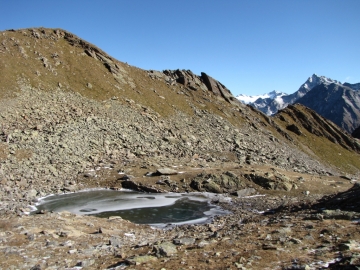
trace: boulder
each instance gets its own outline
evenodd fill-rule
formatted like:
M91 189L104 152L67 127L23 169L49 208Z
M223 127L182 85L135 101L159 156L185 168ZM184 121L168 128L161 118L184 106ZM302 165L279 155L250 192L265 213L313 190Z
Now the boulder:
M186 238L174 239L173 242L175 245L191 245L195 243L195 239L193 238L192 238L184 237Z
M169 242L164 242L162 243L154 246L154 251L156 252L157 256L162 256L169 257L174 255L177 253L177 249L175 245L173 243Z
M258 185L261 186L266 189L273 190L281 190L290 191L294 186L290 179L281 175L277 175L266 173L264 176L253 173L249 174L246 174L245 177L251 181L252 181Z
M209 192L216 193L222 193L222 189L221 188L217 183L211 180L207 182L202 186Z
M138 265L150 262L156 262L158 259L156 257L149 255L144 255L142 256L135 256L131 258L127 258L126 261L128 264L133 265Z
M241 180L237 175L229 171L221 174L206 174L202 173L197 175L190 183L190 187L196 190L201 191L205 190L209 192L217 193L221 193L225 192L229 193L233 193L240 188L245 187L244 183Z
M111 236L109 242L110 245L114 247L121 247L123 244L121 238L115 236Z
M248 188L240 190L239 190L232 194L239 197L243 197L251 195L257 192L256 191L254 188Z
M176 175L178 172L176 170L169 168L159 168L161 169L157 169L156 173L159 175Z

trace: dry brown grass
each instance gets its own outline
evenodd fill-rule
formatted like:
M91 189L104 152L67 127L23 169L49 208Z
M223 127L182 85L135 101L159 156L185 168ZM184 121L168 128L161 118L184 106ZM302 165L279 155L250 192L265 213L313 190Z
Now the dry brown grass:
M220 101L210 94L202 91L191 91L182 89L180 85L168 86L162 81L151 79L145 70L131 66L113 59L126 73L122 73L125 81L129 78L135 83L135 87L117 80L105 66L102 62L87 55L83 48L73 46L66 40L62 38L57 40L45 39L38 39L30 37L30 30L12 32L6 31L0 37L0 41L4 43L7 50L1 55L0 64L0 99L15 96L19 89L15 82L20 78L25 79L34 87L47 91L58 87L60 82L62 90L77 92L86 97L102 101L115 96L120 100L131 99L144 106L149 107L164 117L172 115L177 109L191 115L193 114L192 105L233 120L233 116L228 117L223 111L228 104L224 101ZM42 56L48 60L49 66L45 68ZM53 29L45 29L46 35L52 35ZM20 52L20 47L25 51L27 58ZM86 87L89 82L93 88Z
M354 174L358 172L360 168L360 155L353 151L349 151L340 145L331 141L324 137L315 135L311 133L304 128L300 126L300 124L295 122L293 118L286 114L281 114L287 121L281 121L276 118L274 119L278 125L282 127L283 130L286 130L286 126L290 124L294 124L301 128L301 132L304 134L300 136L294 133L290 132L290 136L294 139L294 144L302 150L312 156L316 158L321 162L327 164L336 168L344 173ZM297 109L301 110L302 113L307 114L306 110L299 106Z

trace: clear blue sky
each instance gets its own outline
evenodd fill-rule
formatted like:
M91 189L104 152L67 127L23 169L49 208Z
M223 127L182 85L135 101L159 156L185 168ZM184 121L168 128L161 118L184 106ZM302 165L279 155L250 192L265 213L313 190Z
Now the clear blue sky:
M96 45L119 60L144 69L189 69L198 74L205 72L227 86L234 95L242 94L255 95L277 90L289 93L295 92L304 81L314 73L344 82L356 83L360 81L360 0L195 0L172 1L168 0L62 0L1 0L0 30L36 27L63 28Z

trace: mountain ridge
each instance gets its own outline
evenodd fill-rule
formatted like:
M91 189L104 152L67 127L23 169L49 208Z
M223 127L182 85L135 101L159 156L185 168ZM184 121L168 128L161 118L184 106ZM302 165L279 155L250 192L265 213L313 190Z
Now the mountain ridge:
M360 87L360 83L355 84L345 83L343 84L336 80L330 79L324 76L319 76L314 74L305 81L297 91L292 94L286 95L270 96L267 98L259 98L248 104L260 110L268 115L274 115L278 111L292 104L300 103L316 111L321 115L327 118L335 123L346 131L352 133L360 124L360 96L359 91ZM239 99L241 102L241 96Z
M271 115L275 114L279 110L284 108L290 104L294 104L298 99L302 97L313 88L318 85L323 83L327 84L334 83L339 84L340 82L328 78L324 76L319 76L314 74L306 80L300 87L297 91L291 94L285 94L283 95L280 91L280 94L275 96L270 94L274 92L273 91L269 93L265 98L260 97L254 101L249 103L248 104L260 110L266 114ZM241 97L239 100L241 101Z

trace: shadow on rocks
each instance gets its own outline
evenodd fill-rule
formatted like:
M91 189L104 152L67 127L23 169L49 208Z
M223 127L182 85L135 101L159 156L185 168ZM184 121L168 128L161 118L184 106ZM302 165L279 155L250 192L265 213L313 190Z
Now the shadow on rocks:
M318 203L313 205L313 208L318 209L340 210L345 211L351 211L360 213L360 199L359 201L360 193L360 183L356 183L353 187L346 191L335 194L336 195L327 196L319 200Z
M344 192L340 192L336 194L324 197L316 202L312 203L302 202L304 203L290 204L284 204L276 208L270 210L264 213L264 215L270 215L275 213L286 212L298 212L307 210L310 211L306 219L338 219L349 220L360 219L360 200L358 199L360 196L360 183L356 183L353 187L348 190Z

